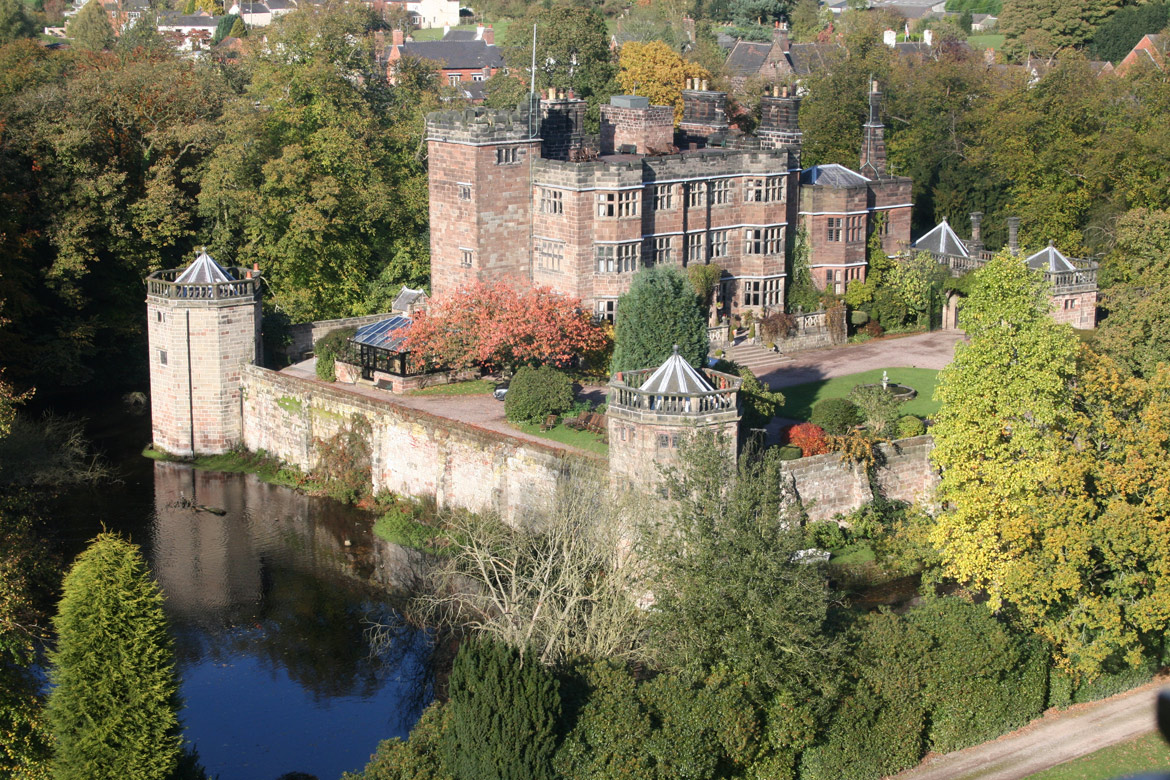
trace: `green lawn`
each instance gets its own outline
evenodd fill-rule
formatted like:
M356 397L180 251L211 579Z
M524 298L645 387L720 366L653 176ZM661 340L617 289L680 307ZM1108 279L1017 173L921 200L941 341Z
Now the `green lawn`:
M973 35L968 37L967 41L970 46L977 51L980 51L989 48L997 50L1001 48L1004 42L1005 36L1000 34L985 34L983 35Z
M489 380L479 379L468 381L439 385L409 392L408 395L443 396L456 396L486 394L491 392L497 387L497 383Z
M847 546L833 554L830 560L830 565L857 565L875 562L875 555L873 549L867 541L861 541Z
M780 411L780 416L798 420L807 420L811 415L812 406L818 401L827 398L846 397L856 385L881 382L883 368L790 387L777 388L786 397L786 404ZM937 411L940 405L932 400L938 371L929 369L907 368L887 368L889 382L908 385L918 391L917 397L902 406L903 413L926 417Z
M1154 732L1135 739L1112 746L1030 776L1027 780L1105 780L1135 773L1170 769L1170 749L1158 733Z
M608 455L608 445L596 434L586 431L581 431L570 428L561 423L547 431L540 431L540 423L529 423L527 424L514 424L514 426L525 433L603 455Z

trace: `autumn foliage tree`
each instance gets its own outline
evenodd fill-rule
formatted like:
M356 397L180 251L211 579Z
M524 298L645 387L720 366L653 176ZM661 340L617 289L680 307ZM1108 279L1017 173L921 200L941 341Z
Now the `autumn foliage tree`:
M702 66L686 60L662 41L652 41L647 43L629 42L622 46L619 59L619 83L626 93L647 96L652 105L673 106L676 125L681 120L683 110L682 91L688 78L708 79L709 75Z
M476 282L458 289L432 304L430 311L417 315L404 347L422 364L452 368L482 367L490 370L528 365L549 364L560 367L568 366L577 356L599 355L607 349L610 339L606 327L595 322L577 299L569 298L542 286L517 290L505 283L498 282Z

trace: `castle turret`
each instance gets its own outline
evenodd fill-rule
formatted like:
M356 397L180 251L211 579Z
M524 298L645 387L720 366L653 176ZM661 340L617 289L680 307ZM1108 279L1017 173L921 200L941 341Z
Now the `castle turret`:
M861 165L860 172L865 176L873 178L879 178L886 175L886 149L884 141L884 126L880 118L881 100L881 94L878 87L878 83L875 79L871 84L871 91L869 95L869 119L863 129L864 135L860 161Z
M733 454L738 448L738 426L741 416L738 395L742 380L738 377L707 369L698 371L679 355L676 345L673 353L659 368L620 372L613 377L609 385L607 416L609 444L609 467L616 484L650 486L658 483L661 467L668 467L676 462L679 442L686 437L698 432L709 432L722 436Z
M203 250L187 268L155 272L146 279L153 444L158 449L183 457L227 452L241 440L241 366L254 363L260 351L260 273L258 269L225 269Z

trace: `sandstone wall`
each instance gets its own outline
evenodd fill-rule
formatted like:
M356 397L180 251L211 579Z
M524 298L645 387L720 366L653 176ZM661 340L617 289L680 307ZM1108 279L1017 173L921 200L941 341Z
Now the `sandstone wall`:
M356 413L362 415L371 423L373 490L387 490L410 496L433 496L440 506L463 508L477 512L494 511L511 520L551 496L557 479L573 455L554 447L519 439L382 400L358 395L318 382L250 366L244 370L244 445L249 451L263 450L307 471L315 467L317 456L314 440L330 438L348 424Z
M873 492L863 469L849 462L843 462L837 453L784 462L784 470L793 480L792 484L811 521L831 520L838 513L847 513L873 500ZM884 461L876 470L876 481L887 499L915 502L925 501L938 483L938 475L930 463L929 455L934 446L932 436L920 436L878 446Z

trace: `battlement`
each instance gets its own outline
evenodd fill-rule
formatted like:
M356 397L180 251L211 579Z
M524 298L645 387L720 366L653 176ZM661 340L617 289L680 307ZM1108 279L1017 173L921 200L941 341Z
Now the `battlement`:
M521 104L512 109L492 109L481 107L431 112L426 117L426 140L480 145L484 144L526 141L539 137L539 119L527 105Z
M623 156L614 159L604 158L587 162L576 162L542 159L534 161L533 178L536 184L572 189L625 188L659 182L698 179L723 176L755 175L775 175L787 172L792 164L788 151L765 149L704 149L696 151L659 156L630 158Z

